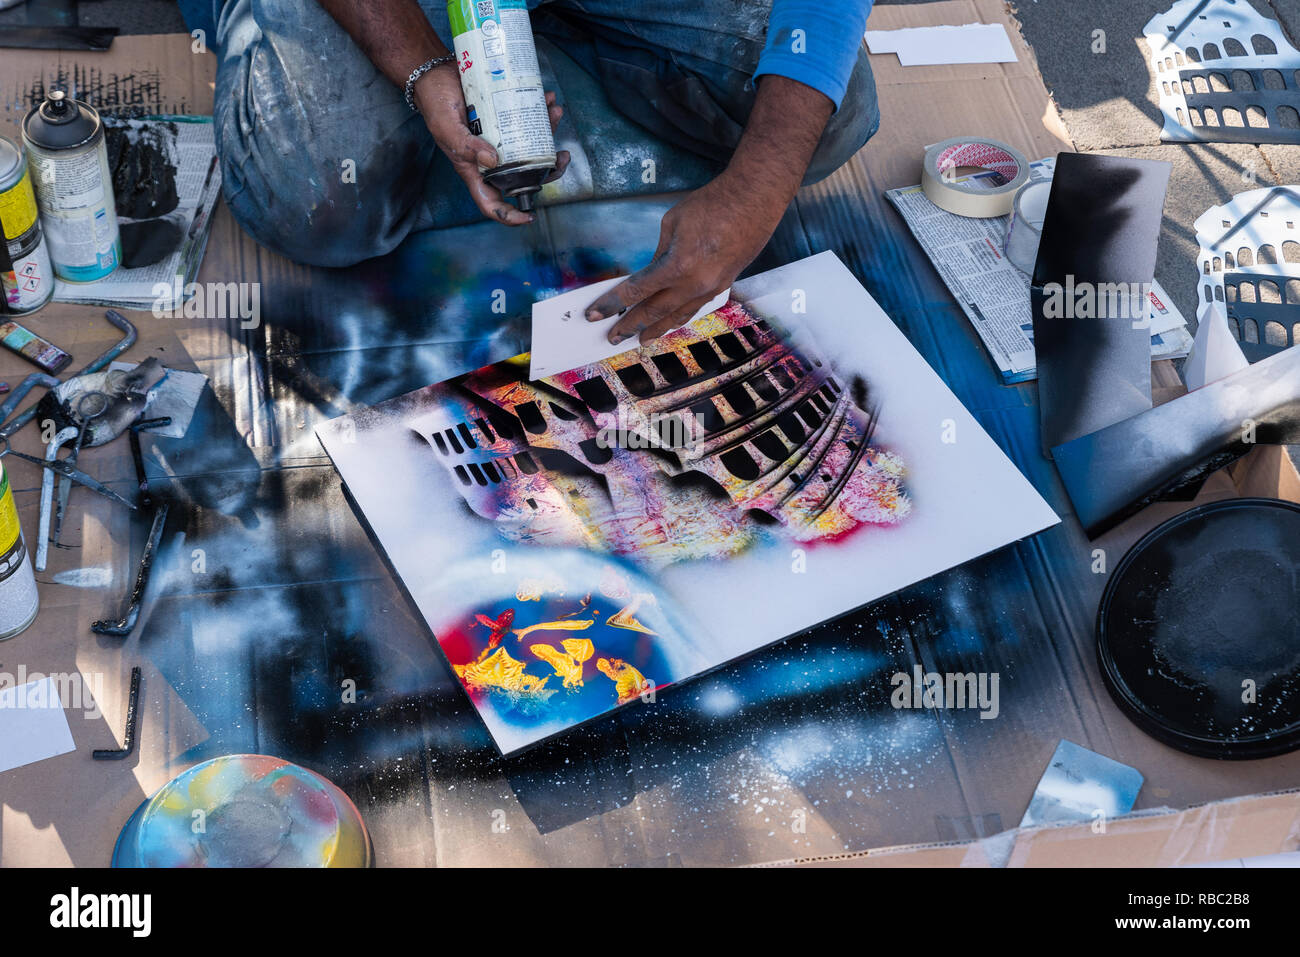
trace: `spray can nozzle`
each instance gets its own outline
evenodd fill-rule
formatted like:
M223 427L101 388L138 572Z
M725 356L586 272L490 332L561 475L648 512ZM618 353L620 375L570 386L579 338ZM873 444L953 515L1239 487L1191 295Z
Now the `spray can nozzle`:
M495 148L499 165L491 169L479 168L484 180L521 211L530 214L537 202L536 195L556 168L557 156L526 4L518 0L470 3L465 0L446 0L460 71L460 82L467 111L467 122L474 135L481 137Z
M42 115L51 123L63 123L75 118L76 112L72 107L72 103L68 98L66 92L62 90L53 90L47 94L46 101L41 111Z

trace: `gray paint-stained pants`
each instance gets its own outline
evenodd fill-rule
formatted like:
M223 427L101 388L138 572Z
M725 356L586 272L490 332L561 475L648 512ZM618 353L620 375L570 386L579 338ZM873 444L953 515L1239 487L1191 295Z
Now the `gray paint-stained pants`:
M390 251L412 231L476 222L482 217L419 117L407 108L401 92L377 71L342 28L313 0L180 0L190 29L202 29L219 58L214 114L225 198L237 220L258 242L298 262L326 266L346 266ZM624 0L529 0L547 87L555 86L567 113L557 134L558 145L574 153L574 162L542 202L691 188L701 185L719 170L737 143L755 98L751 76L763 47L770 0L665 0L651 5ZM875 133L879 119L873 79L862 52L843 103L828 125L805 181L814 183L840 166ZM425 12L443 42L453 48L444 5L424 0ZM645 181L646 158L653 160L659 175Z

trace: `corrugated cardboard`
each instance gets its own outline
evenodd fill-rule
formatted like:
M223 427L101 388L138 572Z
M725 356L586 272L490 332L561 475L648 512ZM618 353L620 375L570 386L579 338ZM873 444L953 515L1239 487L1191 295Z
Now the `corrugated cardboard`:
M870 61L880 100L882 136L887 136L887 144L879 137L870 144L872 178L879 177L884 189L917 185L919 181L919 159L926 146L950 136L969 134L994 138L1016 147L1031 159L1054 155L1059 151L1073 149L1069 136L1045 89L1032 52L1002 3L995 0L943 0L931 4L877 5L870 14L869 28L885 30L919 26L980 22L1005 24L1019 59L1016 63L943 65L902 67L894 54L871 55Z
M1091 637L1058 614L1045 624L1064 636L1055 655L1042 655L1033 666L1010 660L1021 687L1041 689L1038 705L999 722L957 724L942 718L940 757L927 768L912 768L916 787L886 800L841 792L815 809L798 850L752 812L683 838L696 815L674 807L675 779L647 772L633 739L608 761L636 758L637 770L619 768L615 805L584 816L582 787L601 769L582 768L560 810L580 813L548 831L523 787L493 764L452 792L431 772L427 809L384 802L385 787L349 790L370 825L380 863L686 863L789 861L809 855L819 862L898 866L1087 863L1175 863L1294 849L1296 795L1260 796L1300 781L1300 755L1233 765L1190 758L1151 741L1120 715L1097 680ZM209 733L182 698L133 646L89 638L86 623L118 608L145 532L120 509L81 491L74 498L68 535L81 549L52 552L50 573L41 577L42 615L17 646L0 642L0 668L21 660L31 670L104 673L103 718L70 721L79 751L5 774L0 800L0 864L106 864L118 829L139 802L185 766ZM951 0L932 4L876 7L870 24L877 29L974 21L1007 23L1021 61L1012 64L901 68L892 54L873 58L883 115L882 132L835 178L801 193L799 215L811 240L848 219L865 216L881 229L904 268L922 276L930 268L881 194L889 188L916 184L923 146L962 132L994 136L1037 158L1072 147L1027 48L1002 3L991 0ZM124 359L157 355L167 364L212 374L222 405L243 432L239 437L260 461L273 441L284 445L311 425L295 391L328 398L334 385L318 377L298 391L284 388L302 369L268 337L263 362L249 356L253 335L231 325L129 314L140 325L140 342ZM95 90L114 89L102 77L152 77L142 93L149 110L210 112L214 60L182 36L119 38L107 54L6 51L0 70L0 128L9 136L37 77L99 77ZM1139 768L1149 782L1138 800L1146 815L1111 823L1102 841L1086 827L1000 833L1022 813L1048 756L1063 735ZM1037 415L1018 389L994 387L994 371L945 365L947 341L899 310L894 317L983 422ZM224 282L245 277L286 284L302 280L304 270L252 244L221 206L200 278ZM76 368L119 338L97 308L51 305L26 323L73 354ZM1279 450L1263 448L1206 484L1200 500L1238 494L1300 495L1300 480ZM126 763L91 762L85 751L120 743L129 665L145 663L140 751ZM124 442L85 453L86 470L129 489L133 470ZM1158 521L1188 506L1163 502L1110 533L1101 543L1115 557ZM1031 543L990 559L984 568L1016 567L1038 582L1047 566L1046 545ZM30 541L35 528L39 470L23 462L12 463L22 519ZM464 823L500 807L515 825L508 838L484 838ZM110 580L100 588L49 585L54 575L78 568L102 569ZM339 499L339 546L368 556L368 545ZM1177 376L1166 362L1153 370L1157 403L1180 392ZM0 377L14 385L32 368L10 353L0 353ZM1046 468L1036 450L1016 446L1008 450L1026 470ZM400 608L375 624L405 641ZM391 604L393 589L373 558L374 590ZM763 762L740 750L731 765L760 775ZM845 839L843 818L865 821L866 839ZM15 446L37 453L36 429L27 429ZM975 337L959 317L942 335ZM787 781L781 796L807 803L808 795ZM794 246L775 252L792 260L813 250ZM1075 589L1077 583L1042 580L1043 589ZM321 352L344 349L319 332ZM588 229L626 229L626 223L595 222ZM330 296L328 285L303 296ZM1092 601L1073 593L1059 600ZM836 248L848 262L856 251ZM901 598L901 615L915 610Z
M1149 739L1119 714L1097 677L1092 634L1076 635L1077 659L1060 661L1063 670L1091 672L1091 697L1059 699L1056 706L1076 711L1081 730L1111 746L1090 745L1139 768L1148 779L1138 806L1165 803L1192 783L1201 791L1219 795L1221 799L1163 813L1148 809L1108 822L1104 833L1096 834L1092 824L1008 831L970 841L883 847L841 855L791 859L776 863L816 866L1173 866L1300 849L1300 794L1286 789L1300 773L1295 754L1270 762L1217 762L1189 757ZM901 67L891 54L871 57L888 123L890 106L909 117L906 123L892 125L889 146L872 144L872 168L887 170L888 187L911 185L917 181L917 160L924 145L965 131L1002 139L1034 158L1072 147L1029 51L1004 5L996 0L964 0L916 5L877 5L868 24L873 29L973 22L1006 22L1022 62L1014 64ZM1193 502L1159 502L1092 543L1116 560L1154 526L1191 506L1238 495L1277 497L1300 502L1300 479L1289 456L1278 446L1259 447L1231 468L1212 475ZM1014 731L1001 728L1000 744L954 742L958 776L972 792L985 791L998 775L963 766L967 754L977 763L1007 759L1012 765L1029 760ZM1186 392L1171 362L1153 365L1153 399L1158 405ZM1000 803L1023 809L1030 797L1021 777Z
M126 108L144 114L180 114L211 115L216 58L193 39L184 35L130 36L116 38L110 49L104 52L5 50L0 76L0 134L16 141L20 123L34 98L49 89L59 88L99 109L120 111Z
M30 672L78 673L100 683L99 717L67 712L77 751L6 773L0 791L0 864L34 866L107 865L118 827L142 800L172 777L166 761L207 737L202 727L146 656L133 655L130 642L94 640L86 628L90 620L120 614L119 603L128 590L143 539L125 510L83 489L74 490L62 538L71 549L50 549L49 571L37 575L42 606L36 623L16 639L0 643L0 669L12 673L20 664ZM98 106L138 108L141 113L211 114L215 57L193 50L190 36L121 36L106 53L5 50L0 62L0 134L17 141L20 122L34 95L51 86L62 87ZM105 320L103 308L54 303L18 321L74 355L65 375L80 368L121 339L122 333ZM146 312L125 312L138 328L139 342L121 358L135 363L152 354L169 367L196 369L177 337L181 322L157 319ZM129 498L134 494L134 468L124 440L82 452L81 467ZM137 755L125 761L91 761L90 749L120 747L125 721L130 666L139 663L143 669L141 712L151 716L140 725ZM41 469L11 457L3 459L11 478L29 551L37 537ZM35 367L6 350L0 353L0 379L16 387ZM55 584L54 576L81 568L105 577L104 585L92 588ZM28 426L14 438L14 449L36 455L45 454L37 426ZM45 390L37 388L18 409L38 400ZM156 756L142 763L140 753ZM229 224L224 206L219 215Z
M1291 790L1219 801L1182 810L1150 811L1110 820L1102 830L1093 823L1017 829L981 841L878 849L840 855L776 862L773 866L860 867L925 866L960 867L1185 867L1210 864L1238 857L1257 857L1294 850L1300 845L1300 791Z

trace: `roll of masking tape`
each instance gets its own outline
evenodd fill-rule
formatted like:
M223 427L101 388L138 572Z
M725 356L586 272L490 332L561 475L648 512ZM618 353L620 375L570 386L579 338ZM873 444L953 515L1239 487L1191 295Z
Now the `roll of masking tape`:
M927 198L941 209L958 215L975 218L988 218L1010 214L1016 193L1029 177L1029 163L1023 155L1011 147L997 141L972 137L954 137L928 147L923 162L922 187ZM979 168L997 175L976 180L957 181L960 168Z
M1052 184L1047 180L1036 180L1026 184L1016 193L1004 252L1010 262L1023 272L1031 276L1034 272L1044 219Z

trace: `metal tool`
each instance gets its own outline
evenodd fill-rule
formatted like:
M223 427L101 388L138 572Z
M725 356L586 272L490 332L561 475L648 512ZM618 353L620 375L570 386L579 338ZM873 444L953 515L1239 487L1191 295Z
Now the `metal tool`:
M34 565L36 572L45 571L48 555L49 530L54 486L54 471L44 470L42 479L39 521L39 532ZM69 441L77 437L79 429L70 426L59 431L47 445L46 463L56 462L58 450Z
M134 586L131 593L126 614L118 621L98 620L91 624L91 630L99 635L126 636L132 631L137 621L155 557L169 510L169 504L161 503L156 507L149 534L142 552ZM170 416L135 423L130 429L131 446L139 483L139 502L142 507L147 507L153 503L140 445L139 431L148 428L164 427L170 423Z
M37 405L31 405L11 421L6 421L23 397L38 384L52 389L61 384L59 379L40 373L32 373L19 385L0 407L0 437L10 437L35 417ZM125 334L123 338L87 365L68 377L69 379L100 371L137 341L138 333L136 327L116 310L108 309L105 314L106 319Z
M131 673L130 686L125 730L123 738L123 746L119 749L96 749L92 751L92 758L96 760L120 760L130 755L134 751L138 717L138 705L142 673L139 666L134 666Z
M132 425L129 430L129 441L134 464L137 472L139 494L138 499L138 507L143 508L149 508L154 504L152 496L149 490L139 434L143 430L158 428L164 428L172 423L171 417L166 416L140 421Z
M122 637L128 635L133 629L138 619L140 609L148 583L153 562L170 506L164 502L156 509L148 538L143 551L126 613L122 618L116 621L106 619L93 621L90 629L95 633L105 635Z
M86 366L74 373L73 377L100 371L121 354L135 344L139 335L135 326L120 313L112 309L107 309L104 317L113 325L124 333L123 338L117 343L106 350Z
M0 458L9 455L27 461L63 475L109 499L132 510L136 510L137 506L124 498L112 489L85 473L60 460L50 461L13 450L10 446L8 437L0 432Z
M37 386L43 386L47 388L54 388L61 384L60 380L53 376L43 373L32 373L25 377L0 406L0 422L4 422L27 394ZM0 428L0 435L8 437L18 430L22 426L10 423ZM26 416L21 424L26 424L34 414L35 406L27 410L20 417Z
M64 460L70 465L76 464L82 447L85 441L90 423L105 413L109 406L108 397L98 392L88 392L79 399L76 411L80 424L78 435L70 453ZM73 482L66 476L61 476L59 486L54 518L54 526L50 541L55 547L59 546L63 522Z

